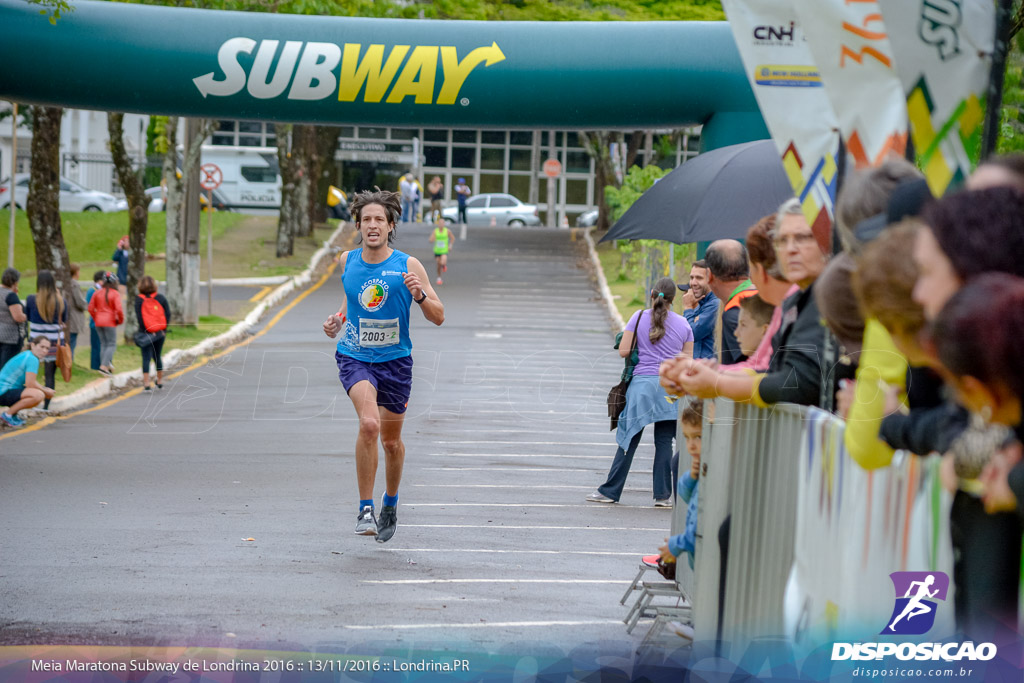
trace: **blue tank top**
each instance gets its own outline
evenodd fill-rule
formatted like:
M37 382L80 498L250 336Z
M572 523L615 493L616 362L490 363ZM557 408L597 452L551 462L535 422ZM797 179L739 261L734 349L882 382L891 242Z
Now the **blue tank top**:
M409 255L396 250L384 261L378 264L369 264L362 259L362 248L349 252L341 279L347 300L347 317L337 349L338 353L366 362L379 363L410 356L412 347L409 332L409 319L412 297L401 276L407 271Z

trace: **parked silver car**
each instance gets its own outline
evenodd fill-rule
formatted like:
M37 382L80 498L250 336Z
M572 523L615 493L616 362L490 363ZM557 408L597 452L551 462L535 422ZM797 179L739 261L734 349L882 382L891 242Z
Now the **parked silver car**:
M577 227L591 227L597 224L599 210L595 209L583 213L579 215L576 221Z
M128 209L127 200L105 193L86 188L67 178L60 176L59 211L66 212L99 211L106 212L124 211ZM14 176L14 201L17 208L25 210L29 188L29 173L19 173ZM9 180L5 180L0 186L0 209L8 209L11 201L11 189Z
M523 227L528 225L535 226L540 225L537 206L525 204L511 194L495 193L486 193L470 197L466 204L466 212L467 224L473 226L488 226L492 224L500 226ZM442 210L442 216L447 223L453 224L458 222L458 206L452 206Z

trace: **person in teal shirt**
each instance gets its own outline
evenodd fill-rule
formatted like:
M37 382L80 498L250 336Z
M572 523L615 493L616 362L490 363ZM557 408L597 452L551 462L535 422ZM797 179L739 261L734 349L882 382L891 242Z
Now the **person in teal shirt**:
M31 408L54 396L55 390L40 384L37 379L40 361L46 357L50 349L50 341L44 335L37 335L30 340L30 348L14 356L0 371L0 406L9 406L8 410L0 414L0 420L10 427L19 427L25 424L25 420L17 415L22 410Z

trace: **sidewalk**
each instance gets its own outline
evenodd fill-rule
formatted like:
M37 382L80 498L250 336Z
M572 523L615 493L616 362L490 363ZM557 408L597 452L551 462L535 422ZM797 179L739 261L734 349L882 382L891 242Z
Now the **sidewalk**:
M342 243L346 228L350 228L352 224L342 223L313 255L306 270L296 276L278 276L259 278L212 279L214 286L269 286L278 285L276 289L260 300L242 321L235 324L228 331L185 349L174 349L163 355L165 372L190 364L198 358L237 343L249 336L253 328L265 317L268 312L293 294L306 288L329 266ZM123 389L135 385L141 385L142 379L141 367L106 378L100 378L69 395L54 397L47 412L34 409L24 411L27 417L56 415L71 412ZM200 285L205 286L206 282L202 281Z

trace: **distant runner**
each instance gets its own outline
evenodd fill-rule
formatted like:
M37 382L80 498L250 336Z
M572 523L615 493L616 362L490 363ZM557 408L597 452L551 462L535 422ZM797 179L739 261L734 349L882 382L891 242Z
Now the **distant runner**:
M356 447L356 470L360 501L355 534L375 536L378 542L387 542L396 532L398 495L405 455L401 434L412 382L412 348L409 332L409 313L413 302L420 307L426 319L440 326L444 320L444 306L429 284L429 278L423 266L417 259L391 247L401 213L399 193L378 190L357 193L352 206L352 213L363 247L342 254L339 260L345 296L337 313L329 316L323 325L324 332L333 339L343 330L336 353L340 379L357 412L359 425ZM378 463L378 438L385 450L386 486L379 518L374 515L374 486Z
M454 235L443 223L439 222L435 227L428 239L434 244L434 253L436 264L437 272L436 285L443 285L442 274L447 272L447 257L451 250L451 246L454 241Z

